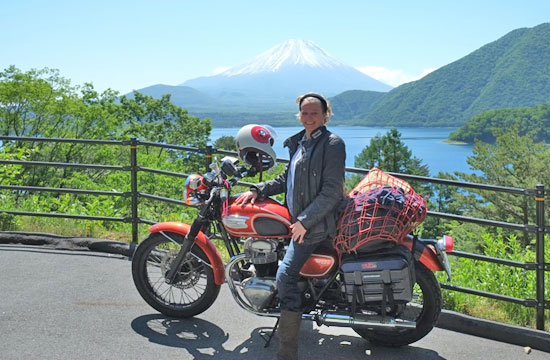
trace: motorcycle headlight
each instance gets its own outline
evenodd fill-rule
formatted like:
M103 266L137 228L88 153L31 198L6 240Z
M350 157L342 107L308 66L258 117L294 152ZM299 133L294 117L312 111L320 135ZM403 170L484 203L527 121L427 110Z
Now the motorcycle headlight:
M197 206L203 203L197 195L198 194L206 189L206 187L203 182L203 177L197 174L193 174L187 178L184 186L183 199L187 205L193 206Z

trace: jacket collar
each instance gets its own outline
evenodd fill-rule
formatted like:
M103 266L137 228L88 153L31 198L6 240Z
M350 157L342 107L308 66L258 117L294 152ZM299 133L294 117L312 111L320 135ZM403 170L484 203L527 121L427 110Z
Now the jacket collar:
M288 147L291 152L294 152L296 149L300 140L304 137L305 133L305 129L298 133L286 139L283 144L284 147ZM323 125L311 133L311 140L315 142L325 133L327 132L326 126Z

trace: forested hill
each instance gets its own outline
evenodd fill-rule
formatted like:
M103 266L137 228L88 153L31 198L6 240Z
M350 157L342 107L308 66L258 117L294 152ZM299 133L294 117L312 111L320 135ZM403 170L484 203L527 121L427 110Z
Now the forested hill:
M363 121L374 108L378 105L381 100L388 93L371 91L351 90L342 93L329 99L334 113L334 115L331 120L334 124L343 125L362 125Z
M369 114L362 118L361 125L422 126L455 126L464 124L467 120L484 111L491 109L531 106L550 101L550 24L546 23L535 27L518 29L458 60L439 69L417 81L405 84L394 89L382 97L373 107L371 102L363 100L362 107L356 105L358 114ZM359 99L358 94L353 93L354 98Z
M471 143L475 140L479 140L490 143L495 142L495 136L494 132L499 129L507 129L513 126L517 126L518 133L522 135L531 133L533 140L537 142L540 141L550 142L550 103L538 105L534 107L529 107L489 110L478 115L469 120L466 124L450 134L449 139Z

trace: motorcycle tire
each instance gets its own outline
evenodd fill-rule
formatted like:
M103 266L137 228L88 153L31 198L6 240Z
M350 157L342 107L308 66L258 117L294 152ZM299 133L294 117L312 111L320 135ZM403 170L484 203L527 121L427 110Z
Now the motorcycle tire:
M433 273L421 264L417 263L415 268L416 276L416 281L415 290L419 287L422 293L422 304L421 309L414 319L404 317L408 320L412 320L416 321L416 329L410 329L373 330L364 328L354 328L355 332L365 339L374 344L389 347L398 347L408 345L421 339L431 331L437 322L441 311L441 289ZM411 302L406 306L411 308Z
M148 304L161 313L168 316L179 318L185 318L192 317L203 312L211 306L219 294L220 286L215 284L213 271L207 256L198 246L193 246L187 259L183 264L175 282L171 284L165 283L165 275L168 271L171 263L181 248L160 233L153 233L139 244L132 259L132 274L135 286L142 297ZM169 237L181 244L183 236L173 233L166 233Z

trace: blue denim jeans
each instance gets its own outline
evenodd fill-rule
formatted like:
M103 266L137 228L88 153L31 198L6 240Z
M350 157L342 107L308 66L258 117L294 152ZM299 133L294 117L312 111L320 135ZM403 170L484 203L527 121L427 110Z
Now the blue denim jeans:
M277 271L276 280L280 302L280 309L295 312L302 312L301 293L298 285L298 281L300 277L299 273L302 267L313 252L323 244L324 242L312 244L299 244L291 240L288 249L282 262Z

